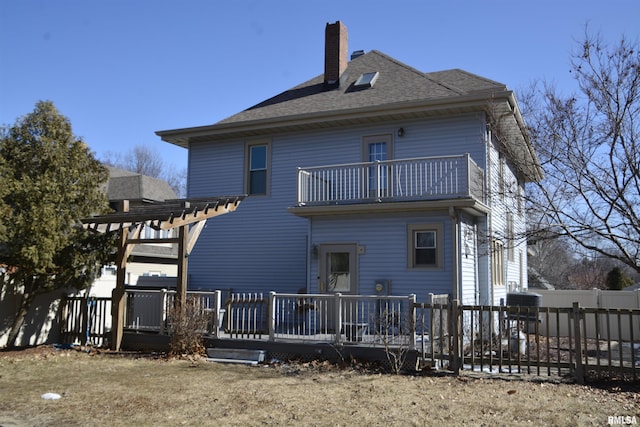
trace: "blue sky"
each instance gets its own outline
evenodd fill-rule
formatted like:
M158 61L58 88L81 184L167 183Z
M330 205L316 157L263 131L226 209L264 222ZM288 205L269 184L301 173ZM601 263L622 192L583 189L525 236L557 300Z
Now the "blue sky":
M1 0L0 5L0 125L12 125L17 118L32 111L37 100L51 100L72 123L75 134L83 138L98 156L106 152L126 151L141 143L158 151L166 161L179 168L186 167L187 151L160 141L154 131L212 124L323 72L324 24L341 20L349 30L349 51L376 49L424 72L460 68L506 84L516 91L538 78L554 82L561 90L570 91L574 88L569 71L569 55L583 35L585 24L611 42L619 41L621 34L638 41L640 30L640 0L509 0L336 1L146 0Z

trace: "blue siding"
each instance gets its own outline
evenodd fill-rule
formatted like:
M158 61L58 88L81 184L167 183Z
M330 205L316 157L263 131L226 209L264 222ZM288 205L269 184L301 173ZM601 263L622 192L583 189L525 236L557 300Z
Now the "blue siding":
M306 220L287 213L287 207L294 205L296 196L296 163L283 149L287 143L274 138L271 142L271 161L270 194L266 196L247 197L235 212L211 219L202 233L189 259L189 287L193 289L232 289L237 292L266 292L270 290L293 292L306 285L306 246L308 225ZM244 192L244 141L201 144L190 147L189 195L193 197L229 194L240 194Z
M404 136L400 138L396 136L394 149L395 151L394 158L407 158L454 155L469 153L474 161L483 169L485 162L485 153L486 149L483 117L478 115L464 115L453 117L428 120L410 123L402 126L405 130Z
M480 300L480 290L479 283L477 279L477 239L474 221L470 216L463 215L459 229L460 237L460 289L461 287L460 299L462 304L478 304Z
M359 279L359 294L375 294L375 282L382 279L391 280L393 295L406 295L415 293L420 301L426 301L428 293L452 294L452 271L453 259L451 239L451 220L445 212L418 215L414 214L393 214L345 215L313 218L311 245L327 243L356 243L364 248L364 254L358 255ZM441 271L427 271L408 268L408 237L407 228L409 224L422 224L425 223L440 223L444 234L443 243L444 266ZM311 289L314 293L318 288L318 260L315 256L311 263L310 276Z
M189 286L193 289L232 289L238 292L295 292L309 283L312 290L317 286L317 260L308 258L310 221L292 214L286 209L296 204L297 167L350 163L363 161L363 136L389 133L393 139L393 158L423 157L469 153L481 167L486 163L482 117L478 115L465 115L452 118L403 122L280 135L271 135L269 139L271 147L269 196L248 196L235 212L209 220L189 258ZM451 221L446 213L432 213L374 216L353 218L332 216L312 219L314 238L321 236L324 242L356 242L366 247L366 252L359 257L360 293L373 293L375 280L392 279L394 294L416 293L420 300L425 300L428 293L451 293L452 280ZM244 193L245 145L252 140L232 140L193 143L190 147L188 192L190 197L213 196ZM445 236L445 262L443 271L425 273L407 269L407 223L437 222L442 222ZM396 137L398 127L406 129L403 137Z
M244 141L230 141L225 143L207 144L192 144L189 149L188 193L190 197L202 197L244 193L243 184L244 154Z

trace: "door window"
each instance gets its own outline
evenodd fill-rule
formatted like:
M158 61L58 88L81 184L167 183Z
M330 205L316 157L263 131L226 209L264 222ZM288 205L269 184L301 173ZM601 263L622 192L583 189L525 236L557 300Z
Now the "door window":
M337 293L335 292L354 294L357 292L357 258L356 260L357 245L353 244L334 244L330 245L321 245L319 254L320 266L320 291L331 293Z
M328 277L327 286L327 291L332 292L348 292L350 289L350 254L347 252L331 252L327 254Z

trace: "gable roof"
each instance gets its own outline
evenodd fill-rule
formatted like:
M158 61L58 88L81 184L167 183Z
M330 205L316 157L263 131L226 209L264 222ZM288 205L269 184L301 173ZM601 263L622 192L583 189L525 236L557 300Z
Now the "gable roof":
M441 115L474 112L486 112L490 109L495 109L495 117L502 117L501 134L514 149L512 155L520 158L521 168L528 179L540 179L541 172L513 94L505 85L459 69L423 73L378 51L374 50L349 61L338 87L327 85L322 74L212 125L155 132L165 141L187 148L191 142L263 136L277 132L298 131L406 119L417 119ZM378 72L379 76L373 87L360 89L354 85L362 73Z

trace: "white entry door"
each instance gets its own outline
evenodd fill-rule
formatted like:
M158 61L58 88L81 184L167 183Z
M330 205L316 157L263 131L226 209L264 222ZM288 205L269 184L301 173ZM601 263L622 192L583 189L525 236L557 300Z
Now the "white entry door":
M322 244L319 248L319 259L320 291L326 293L357 294L357 244Z

